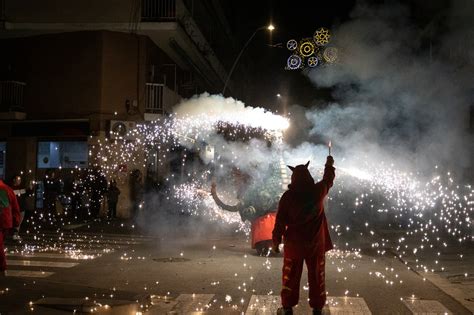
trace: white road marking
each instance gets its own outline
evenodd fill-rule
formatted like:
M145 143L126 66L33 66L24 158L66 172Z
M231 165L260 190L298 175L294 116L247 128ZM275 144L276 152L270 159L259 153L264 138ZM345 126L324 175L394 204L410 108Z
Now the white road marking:
M55 253L39 252L27 253L23 253L19 252L21 253L7 253L7 257L11 257L34 258L40 258L61 259L84 260L95 259L99 253L95 252L95 253L82 252L74 253L73 252L69 253Z
M22 266L43 267L64 268L70 268L78 265L80 263L64 262L47 261L31 260L10 260L6 263L10 266Z
M195 315L200 314L205 314L206 310L209 308L209 304L214 296L214 294L181 294L174 300L167 297L152 297L152 302L153 306L150 310L150 314L191 314Z
M331 315L340 315L344 314L344 315L348 314L355 315L370 315L371 312L366 303L364 299L360 297L349 297L343 296L345 297L327 297L327 302L329 309Z
M55 273L53 272L38 271L28 270L7 270L6 272L6 276L9 277L17 277L36 278L45 278L50 276Z
M444 315L453 315L444 305L437 301L433 300L426 300L408 299L404 299L403 302L412 313L416 315Z
M281 305L281 300L280 296L272 295L252 295L247 308L245 315L272 315L276 314L277 310Z
M371 312L363 298L355 297L347 297L327 297L327 304L323 310L323 314L340 315L371 315ZM278 308L281 307L281 301L280 296L272 295L252 295L247 308L245 315L266 315L275 314ZM293 310L295 315L301 314L307 314L311 313L311 309L307 301L300 300L300 302Z

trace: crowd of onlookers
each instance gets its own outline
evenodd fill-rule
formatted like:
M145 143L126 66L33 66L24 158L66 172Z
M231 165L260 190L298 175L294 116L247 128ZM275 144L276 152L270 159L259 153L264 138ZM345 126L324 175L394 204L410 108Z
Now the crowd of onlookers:
M35 191L37 195L43 195L36 198L35 209L42 209L40 216L44 219L52 219L59 214L77 219L93 218L97 218L105 215L110 218L115 218L117 214L116 210L120 191L115 180L108 182L105 176L99 168L92 168L79 171L78 170L60 177L55 170L47 171L42 181L36 183Z
M14 227L12 239L19 240L18 232L25 215L44 222L53 223L61 219L67 219L67 222L103 218L113 219L117 217L117 208L121 192L115 179L108 181L101 169L97 167L87 169L70 171L64 171L53 169L47 170L41 180L25 180L23 174L18 174L3 182L14 192L18 203L20 211L20 224ZM130 173L129 187L132 219L140 210L143 203L144 185L141 171L136 169Z
M6 236L10 237L14 241L20 241L20 229L25 218L29 218L31 222L36 221L54 224L64 222L70 222L95 219L103 217L111 220L117 218L117 206L121 192L115 179L109 181L99 167L94 167L89 169L64 171L53 169L47 170L41 180L25 180L23 174L17 174L9 180L0 180L0 276L5 274L6 263L3 246ZM135 169L130 173L129 190L132 209L131 216L133 220L142 208L144 195L144 185L141 170Z

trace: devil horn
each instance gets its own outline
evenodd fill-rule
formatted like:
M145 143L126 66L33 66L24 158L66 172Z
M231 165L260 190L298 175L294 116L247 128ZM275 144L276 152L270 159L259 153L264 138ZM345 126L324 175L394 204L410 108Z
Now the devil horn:
M292 171L296 170L294 169L296 168L288 165L286 166Z
M308 161L305 165L306 168L308 168L310 161Z

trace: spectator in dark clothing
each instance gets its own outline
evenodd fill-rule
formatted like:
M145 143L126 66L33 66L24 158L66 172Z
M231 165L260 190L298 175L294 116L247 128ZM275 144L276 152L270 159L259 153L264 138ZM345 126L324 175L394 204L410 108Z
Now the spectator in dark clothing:
M72 216L76 219L84 219L87 211L88 199L87 192L85 186L85 173L81 171L78 171L72 183L71 202L71 212Z
M33 190L33 183L30 183L29 187L23 186L21 175L17 173L12 179L10 188L11 187L15 194L17 198L20 209L20 221L18 226L13 228L13 232L12 239L16 241L20 241L21 239L19 235L20 226L25 216L26 206L26 199L32 194Z
M144 191L142 180L142 174L140 170L136 169L132 171L130 178L130 190L131 194L130 195L133 208L132 211L132 217L136 217L139 212L141 206L143 201L143 189Z
M90 170L87 176L86 181L86 186L89 192L90 196L90 213L93 218L98 218L100 210L104 195L107 191L107 181L105 176L99 167L95 167Z
M58 200L58 196L61 190L61 184L59 180L56 176L55 170L49 170L46 175L43 182L44 183L43 208L45 211L47 216L53 217L57 215L56 203Z
M120 191L115 180L111 180L107 193L108 210L108 214L109 218L116 218L116 211L118 200L119 194L120 196Z

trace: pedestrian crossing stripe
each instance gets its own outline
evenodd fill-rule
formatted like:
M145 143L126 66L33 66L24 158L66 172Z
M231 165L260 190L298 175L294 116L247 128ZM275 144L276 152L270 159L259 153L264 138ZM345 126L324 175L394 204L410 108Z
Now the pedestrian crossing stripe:
M6 270L6 276L9 277L31 278L45 278L50 276L55 273L53 272L40 271L30 270L12 270L8 269L10 270Z
M128 237L123 235L114 235L110 236L98 235L87 235L67 233L53 233L48 232L35 235L31 234L22 235L23 239L21 243L13 243L8 246L6 255L9 258L6 265L11 267L6 272L6 277L35 278L45 278L55 274L53 270L44 271L33 269L52 268L71 268L79 265L78 260L84 260L93 259L102 255L110 253L118 249L122 249L149 241L151 238ZM25 267L25 269L14 269L17 267ZM54 249L48 248L54 243Z
M403 302L412 313L416 315L428 314L433 315L451 315L452 313L445 307L440 302L433 300L406 299L404 299Z
M53 237L55 238L59 237L64 238L76 238L80 237L84 239L97 240L101 240L105 239L109 240L126 241L130 241L145 242L154 240L157 238L150 236L127 235L115 234L103 234L105 233L98 234L82 232L78 233L58 231L59 232L52 231L32 232L21 233L21 237L33 237L35 236L41 238Z
M22 266L41 267L62 268L70 268L78 265L78 263L66 262L47 261L33 260L9 260L8 263L9 266Z
M50 236L27 235L22 237L22 241L18 243L33 242L57 242L78 244L85 245L101 244L102 245L106 244L117 245L137 245L142 244L147 241L120 239L96 238L82 238L78 236L66 236L68 237L60 236Z
M331 315L353 314L364 315L370 315L372 314L367 305L364 299L360 297L349 297L345 296L343 297L327 297L327 302L329 310Z
M258 314L276 314L277 309L281 306L281 300L280 296L270 295L252 295L247 308L245 315Z
M7 249L10 253L16 251L21 252L24 245L36 244L36 247L41 248L42 245L46 245L52 243L58 247L68 249L68 251L97 250L106 247L107 251L102 251L102 253L106 253L109 251L126 248L132 245L138 245L152 240L152 238L145 238L110 235L112 236L96 235L89 235L62 233L55 233L50 232L33 235L34 234L28 234L22 235L22 241L14 244L9 244Z
M169 299L168 297L156 296L152 296L151 302L153 306L150 310L152 314L204 314L209 307L214 294L181 294L175 299Z
M327 297L327 304L325 308L326 314L328 310L331 315L355 314L360 315L370 315L372 314L363 298L357 297L349 297L345 296L343 297ZM264 295L253 295L251 298L245 315L275 314L277 310L281 305L281 300L280 296ZM312 312L308 305L301 303L294 308L294 314L306 314Z
M70 252L60 253L38 252L25 253L19 252L8 252L6 257L23 258L38 258L61 259L85 260L94 259L104 253L99 251L90 252L92 251L85 252L81 252L77 251L77 252L72 251Z

